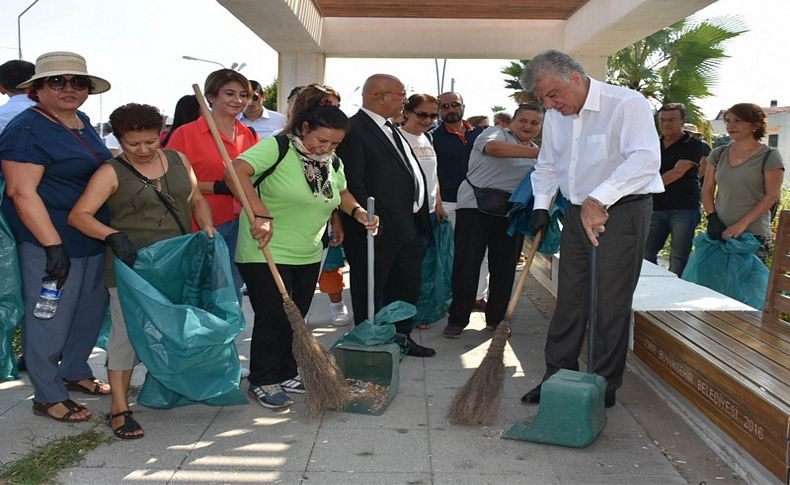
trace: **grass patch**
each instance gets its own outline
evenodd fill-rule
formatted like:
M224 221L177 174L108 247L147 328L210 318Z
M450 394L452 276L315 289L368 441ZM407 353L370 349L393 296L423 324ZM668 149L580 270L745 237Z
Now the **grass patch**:
M0 483L11 485L16 484L45 484L54 483L54 479L61 470L72 466L82 461L85 454L101 445L109 439L107 435L92 429L79 434L61 438L33 448L26 456L0 469Z

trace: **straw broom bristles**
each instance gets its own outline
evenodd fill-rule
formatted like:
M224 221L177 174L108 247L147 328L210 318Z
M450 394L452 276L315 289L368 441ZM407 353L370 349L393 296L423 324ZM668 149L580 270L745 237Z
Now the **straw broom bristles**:
M509 302L505 317L497 327L486 354L481 363L472 376L456 395L451 404L448 416L450 423L469 426L490 424L496 416L501 399L501 394L504 383L504 350L510 334L510 323L521 293L525 285L531 264L542 239L543 230L536 235L528 252L526 262Z
M501 399L504 376L504 349L510 333L510 326L509 319L505 318L498 326L491 341L489 348L481 363L472 376L455 396L451 404L449 414L449 420L451 424L472 426L490 424L496 416Z
M353 399L350 391L333 355L324 348L312 334L306 325L297 306L289 299L284 299L283 303L284 309L293 330L293 337L292 350L296 361L300 369L300 373L306 389L306 410L308 415L312 417L318 416L325 409L341 409Z

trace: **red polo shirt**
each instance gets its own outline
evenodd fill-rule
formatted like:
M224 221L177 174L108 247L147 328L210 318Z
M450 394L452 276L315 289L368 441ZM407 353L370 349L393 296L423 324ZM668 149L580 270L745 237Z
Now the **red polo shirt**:
M179 127L172 135L166 148L177 150L185 154L192 165L198 181L207 182L213 182L224 178L225 169L219 150L215 144L204 115L197 120ZM235 124L236 137L233 141L221 133L222 140L231 160L237 158L240 154L256 144L258 140L248 127L236 119ZM237 218L238 214L234 210L234 198L229 195L203 194L211 208L215 227ZM192 226L193 231L200 230L194 219Z

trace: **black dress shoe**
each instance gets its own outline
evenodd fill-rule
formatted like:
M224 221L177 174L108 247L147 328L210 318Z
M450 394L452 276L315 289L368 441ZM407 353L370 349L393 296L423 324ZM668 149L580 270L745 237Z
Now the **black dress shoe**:
M428 357L433 357L437 352L433 349L426 347L420 345L415 342L410 335L405 335L405 343L406 355L423 358Z
M528 404L536 404L540 402L541 385L539 384L521 397L521 401Z

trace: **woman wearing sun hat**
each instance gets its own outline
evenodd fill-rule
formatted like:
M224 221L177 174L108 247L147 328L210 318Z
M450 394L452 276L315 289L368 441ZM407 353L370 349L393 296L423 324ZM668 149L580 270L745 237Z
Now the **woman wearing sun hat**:
M84 190L90 177L102 162L113 157L92 127L89 118L78 110L90 94L99 94L111 89L106 80L88 73L85 58L72 52L51 52L41 55L36 62L35 76L17 87L29 89L29 95L37 104L17 115L0 135L1 174L8 184L0 207L12 228L18 247L25 311L22 333L28 372L35 389L33 408L35 414L67 422L80 422L90 419L92 412L69 398L69 390L102 395L110 393L110 386L95 379L87 362L96 340L103 320L107 299L103 276L105 242L83 236L67 224L68 213ZM50 319L38 319L33 313L43 282L55 282L61 294L55 315ZM96 214L105 224L109 222L109 215L105 207Z

